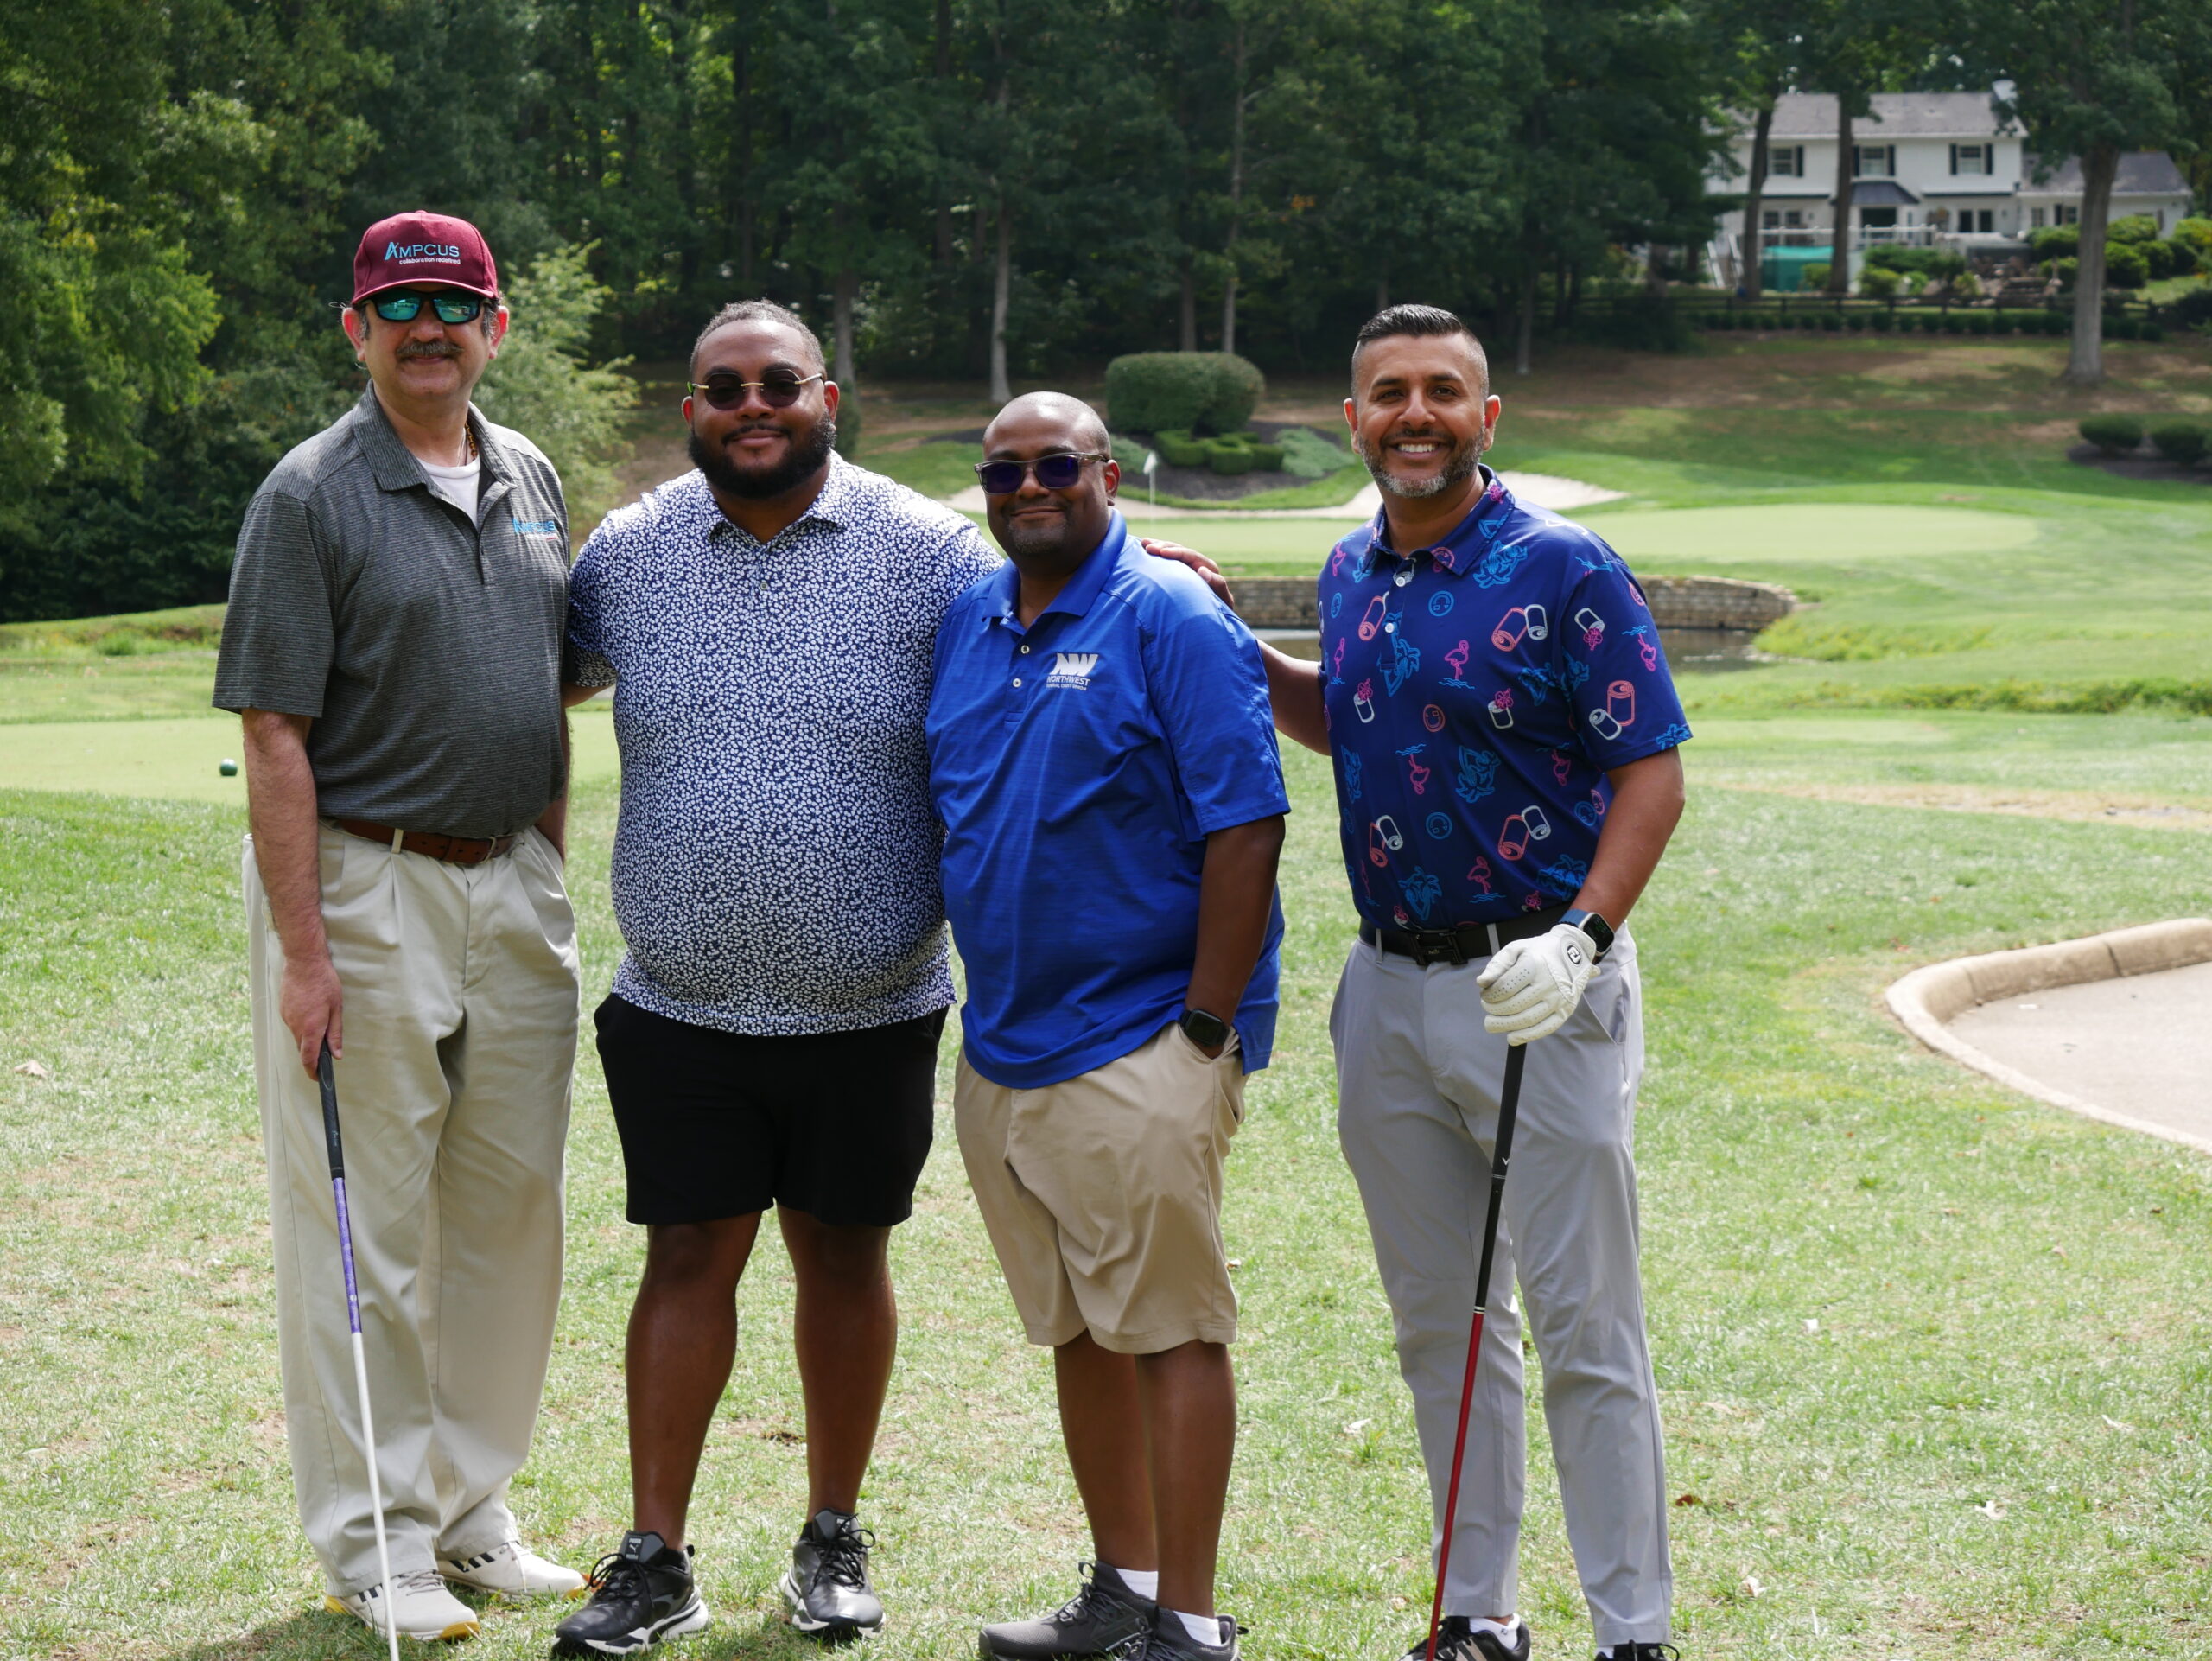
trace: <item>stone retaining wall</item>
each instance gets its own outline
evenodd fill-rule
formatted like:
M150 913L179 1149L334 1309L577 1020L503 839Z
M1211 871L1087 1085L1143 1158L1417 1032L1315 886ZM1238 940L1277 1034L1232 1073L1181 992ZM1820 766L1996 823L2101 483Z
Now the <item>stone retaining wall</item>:
M1639 579L1650 602L1655 621L1663 629L1691 628L1757 632L1795 611L1800 603L1789 589L1772 585L1716 577L1694 576ZM1235 581L1238 614L1251 627L1318 629L1314 578L1242 578Z

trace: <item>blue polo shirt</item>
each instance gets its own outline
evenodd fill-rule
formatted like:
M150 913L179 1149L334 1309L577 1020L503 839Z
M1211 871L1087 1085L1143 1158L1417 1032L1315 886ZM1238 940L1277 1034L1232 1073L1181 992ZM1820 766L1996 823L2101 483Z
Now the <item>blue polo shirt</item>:
M1145 554L1116 513L1105 538L1027 629L1017 619L1018 571L1008 564L955 600L938 634L926 733L933 803L945 830L942 870L945 904L968 981L963 1019L966 1058L982 1076L1009 1088L1034 1088L1077 1077L1139 1048L1183 1011L1195 952L1205 840L1211 832L1288 811L1262 659L1255 639L1189 570ZM1247 1072L1268 1063L1275 1020L1282 914L1276 901L1262 952L1234 1019Z
M1543 510L1521 505L1485 468L1486 491L1441 544L1403 551L1391 549L1382 513L1336 544L1318 583L1324 687L1346 867L1361 916L1382 927L1429 929L1499 920L1571 899L1586 878L1611 794L1605 773L1690 738L1645 597L1619 557L1593 532Z

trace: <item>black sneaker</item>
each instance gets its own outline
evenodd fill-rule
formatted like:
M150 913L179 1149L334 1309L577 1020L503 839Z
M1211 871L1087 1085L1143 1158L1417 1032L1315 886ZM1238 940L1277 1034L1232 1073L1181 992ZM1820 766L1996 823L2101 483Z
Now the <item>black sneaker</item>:
M626 1533L619 1551L600 1560L586 1585L591 1597L584 1608L556 1626L553 1657L628 1656L668 1639L699 1630L709 1623L709 1614L697 1591L693 1573L694 1548L669 1549L656 1532Z
M1476 1630L1468 1617L1455 1615L1445 1617L1437 1633L1436 1661L1528 1661L1532 1644L1531 1630L1525 1620L1516 1620L1516 1641L1510 1646L1488 1629ZM1408 1651L1404 1661L1426 1661L1428 1644L1425 1636Z
M1618 1645L1608 1650L1598 1651L1597 1661L1680 1661L1680 1651L1671 1644L1661 1642L1645 1643L1627 1642Z
M792 1566L779 1587L792 1626L802 1632L831 1644L881 1629L885 1613L868 1579L868 1556L874 1537L851 1514L824 1508L803 1529L792 1553Z
M987 1626L981 1632L978 1647L982 1661L1063 1661L1073 1658L1109 1657L1126 1661L1142 1647L1153 1627L1155 1602L1132 1589L1116 1569L1105 1564L1084 1563L1087 1577L1077 1596L1051 1614L1031 1620Z
M1155 1605L1152 1627L1143 1648L1137 1652L1134 1661L1238 1661L1237 1637L1244 1631L1230 1617L1216 1616L1223 1637L1219 1645L1207 1645L1191 1636L1179 1613Z

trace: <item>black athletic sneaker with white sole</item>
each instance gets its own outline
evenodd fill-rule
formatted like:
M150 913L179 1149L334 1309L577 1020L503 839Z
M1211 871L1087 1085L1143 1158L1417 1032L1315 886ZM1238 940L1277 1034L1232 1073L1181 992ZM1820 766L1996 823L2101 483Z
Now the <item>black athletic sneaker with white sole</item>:
M1680 1651L1673 1645L1662 1642L1643 1643L1619 1644L1610 1649L1598 1651L1596 1661L1680 1661Z
M1510 1645L1488 1627L1477 1628L1468 1617L1454 1615L1445 1617L1437 1633L1436 1661L1528 1661L1532 1644L1531 1630L1525 1620L1516 1619L1514 1640ZM1425 1635L1407 1652L1404 1661L1426 1661L1428 1643Z
M1077 1595L1052 1613L1032 1620L986 1626L981 1632L978 1646L981 1661L1076 1661L1079 1658L1107 1657L1128 1661L1143 1645L1152 1629L1156 1602L1132 1589L1116 1569L1105 1564L1084 1563L1085 1582Z
M1230 1616L1215 1617L1222 1635L1219 1645L1207 1645L1189 1633L1179 1613L1155 1606L1152 1627L1142 1649L1137 1651L1134 1661L1238 1661L1239 1654L1236 1639L1244 1631Z
M627 1533L618 1552L600 1560L586 1586L591 1596L584 1608L556 1626L553 1657L629 1656L666 1639L699 1630L709 1623L709 1614L697 1591L693 1569L695 1548L668 1548L656 1532Z
M858 1524L854 1515L824 1508L803 1528L792 1553L792 1565L779 1586L791 1624L798 1631L830 1644L880 1630L885 1611L868 1578L868 1559L874 1536Z

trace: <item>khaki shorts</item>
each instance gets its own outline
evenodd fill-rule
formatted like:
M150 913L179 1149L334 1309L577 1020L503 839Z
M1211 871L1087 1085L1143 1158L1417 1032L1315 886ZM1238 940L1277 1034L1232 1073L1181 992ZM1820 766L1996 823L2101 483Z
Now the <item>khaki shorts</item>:
M1243 1072L1234 1045L1211 1060L1173 1024L1133 1053L1071 1080L1032 1090L1007 1089L982 1077L961 1056L955 1089L956 1131L979 1206L1030 1342L1058 1347L1087 1331L1101 1347L1121 1353L1154 1354L1193 1340L1227 1344L1236 1338L1236 1310L1220 1225L1224 1154L1243 1118Z

